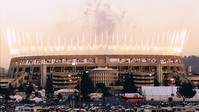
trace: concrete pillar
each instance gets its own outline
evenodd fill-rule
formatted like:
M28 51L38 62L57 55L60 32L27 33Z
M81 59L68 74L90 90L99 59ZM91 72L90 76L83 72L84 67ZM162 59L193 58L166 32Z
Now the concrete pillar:
M163 78L162 73L162 66L160 60L158 60L157 65L157 75L158 81L161 85L162 83L162 76Z
M95 57L95 64L98 63L98 59L99 58Z
M191 74L192 70L192 66L188 66L188 74L189 76L193 74Z
M42 64L41 67L41 86L44 87L46 86L47 72L47 68L45 64Z
M109 63L109 57L106 57L106 63Z

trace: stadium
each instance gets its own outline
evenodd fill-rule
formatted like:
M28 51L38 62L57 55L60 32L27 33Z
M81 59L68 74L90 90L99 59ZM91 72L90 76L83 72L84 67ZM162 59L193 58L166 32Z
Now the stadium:
M177 75L181 77L181 80L186 80L185 75L185 69L183 63L182 57L179 55L183 48L186 38L186 30L184 29L166 33L162 33L162 37L144 37L138 38L134 37L129 33L122 33L119 35L113 32L89 33L88 32L80 33L82 35L74 34L72 36L73 38L63 35L56 38L50 37L44 33L17 31L13 29L9 29L4 32L9 44L10 53L13 57L10 62L9 75L10 73L15 80L14 86L26 79L36 84L40 84L45 87L47 77L52 75L54 86L58 88L74 88L78 82L78 78L84 71L88 71L92 80L96 83L104 82L106 86L114 85L117 80L122 80L123 76L122 75L126 73L130 73L134 74L134 81L137 86L148 85L153 85L155 77L162 85L163 83L163 79L166 74L170 79ZM25 71L27 74L22 75ZM31 38L31 35L36 38Z
M61 88L68 87L68 86L73 87L77 84L79 75L85 71L93 70L92 72L96 71L95 68L107 68L112 69L112 73L104 74L111 70L102 69L98 69L99 73L97 74L110 75L108 76L114 75L116 76L112 78L118 79L120 74L131 72L137 74L141 74L138 80L137 85L153 85L154 74L157 74L158 79L161 84L165 74L168 74L171 79L174 73L174 72L182 76L185 76L185 71L182 59L180 56L153 55L61 55L56 55L52 56L31 56L12 58L10 65L9 72L12 76L12 78L16 78L20 76L23 72L27 72L33 83L38 84L41 82L42 86L45 86L46 77L52 74L53 78L53 83ZM149 74L153 74L150 78ZM109 78L110 82L113 79ZM105 79L101 79L102 82ZM97 77L100 78L102 77Z
M10 52L12 56L9 69L9 73L14 80L13 83L17 85L24 80L28 80L36 84L40 84L45 87L47 77L52 75L54 86L58 88L65 88L74 87L78 82L78 78L84 71L88 71L89 74L94 83L104 82L106 86L114 85L117 80L122 80L122 74L129 73L134 74L135 84L139 86L146 85L153 85L154 79L157 78L162 85L164 76L167 75L171 78L175 75L181 76L185 81L185 70L182 58L180 55L183 49L188 34L186 28L179 27L179 28L164 29L159 32L151 31L142 32L142 29L137 29L125 13L125 10L119 10L113 8L111 2L101 0L99 1L92 0L84 2L76 9L74 11L73 15L68 15L64 23L57 23L57 25L49 30L31 30L24 28L19 28L15 26L9 26L2 30L4 36L6 37Z

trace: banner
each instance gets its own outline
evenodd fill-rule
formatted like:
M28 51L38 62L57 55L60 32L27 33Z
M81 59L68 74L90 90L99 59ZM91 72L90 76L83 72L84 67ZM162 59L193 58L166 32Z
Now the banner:
M55 59L54 63L58 64L62 63L62 59Z
M110 58L109 61L111 63L119 63L119 58Z
M87 58L86 60L86 64L94 64L95 62L95 58Z
M66 59L66 64L72 64L72 59Z
M120 63L130 63L130 59L128 58L122 58L121 60L120 58Z
M84 59L80 58L78 59L77 60L77 64L84 64L84 62L85 64Z

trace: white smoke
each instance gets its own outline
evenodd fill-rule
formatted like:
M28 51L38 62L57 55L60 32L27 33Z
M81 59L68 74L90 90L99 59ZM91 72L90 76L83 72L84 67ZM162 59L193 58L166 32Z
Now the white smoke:
M137 23L132 22L134 18L128 18L126 10L115 10L112 6L111 2L107 0L85 0L83 3L76 7L71 7L76 10L74 11L71 10L70 14L66 13L66 18L62 19L62 21L58 21L49 28L42 30L38 28L38 30L30 30L27 28L20 28L11 25L4 29L3 31L8 43L10 49L10 53L14 56L44 55L67 55L90 54L160 54L168 55L175 54L179 54L182 52L187 36L187 29L179 27L178 29L165 31L163 30L156 33L144 30L142 27L138 27ZM72 15L75 17L70 17L67 15Z
M85 28L87 28L93 32L96 32L98 34L102 34L100 33L106 32L113 33L121 24L123 20L125 13L123 10L122 13L114 12L111 8L111 4L102 0L92 0L88 1L88 0L85 3L85 11L83 13L84 22Z

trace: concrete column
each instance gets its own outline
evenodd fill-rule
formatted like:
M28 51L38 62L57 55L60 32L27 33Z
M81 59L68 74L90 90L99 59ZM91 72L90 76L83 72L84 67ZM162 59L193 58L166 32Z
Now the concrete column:
M139 65L139 72L142 72L142 66Z
M106 63L109 63L109 57L106 57Z
M162 66L160 60L158 60L157 65L157 77L160 84L162 84Z
M45 64L42 64L41 67L41 86L44 87L46 86L47 72L47 68Z
M98 59L99 58L95 57L95 63L98 63Z
M11 74L11 78L13 78L15 76L14 73L15 75L14 71L15 67L12 67L12 70L11 70L7 73Z
M93 73L94 85L95 87L96 85L96 73Z
M192 70L192 66L188 66L188 74L189 76L193 74L191 74Z

